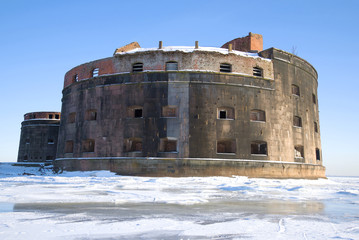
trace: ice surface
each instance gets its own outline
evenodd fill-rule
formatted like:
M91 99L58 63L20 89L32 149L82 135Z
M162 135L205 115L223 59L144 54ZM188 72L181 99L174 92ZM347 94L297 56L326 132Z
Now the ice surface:
M119 176L107 171L83 172L65 172L61 174L53 174L50 168L28 167L16 167L9 164L0 164L0 239L359 239L359 178L351 177L329 177L329 179L307 180L252 179L238 176L222 177L159 178Z

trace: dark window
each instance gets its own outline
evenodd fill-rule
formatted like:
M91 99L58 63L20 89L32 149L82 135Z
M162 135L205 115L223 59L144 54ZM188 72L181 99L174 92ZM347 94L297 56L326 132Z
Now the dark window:
M300 145L298 145L294 147L294 154L295 158L304 158L304 147Z
M133 63L132 70L134 72L142 72L143 70L143 63L135 63L134 65Z
M55 114L55 119L59 119L60 118L59 114Z
M169 61L171 62L166 62L166 71L174 71L178 70L178 63L174 61Z
M317 132L318 132L318 126L317 122L314 122L314 131Z
M54 156L46 156L46 161L50 161L54 160Z
M73 141L71 140L67 141L65 143L65 153L73 153Z
M230 64L225 63L221 63L220 66L220 72L225 72L229 73L227 72L232 72L232 65Z
M88 110L86 113L85 120L89 121L93 121L97 119L97 111L95 110Z
M260 121L265 122L266 120L265 112L261 110L251 110L250 116L250 120L253 121Z
M48 144L54 144L54 140L52 139L48 139Z
M315 105L317 101L316 99L316 95L314 94L312 94L312 100Z
M49 119L52 119L53 117L53 115L51 114L49 114Z
M173 139L163 138L160 141L160 152L177 152L177 140Z
M93 139L89 139L82 141L82 152L94 152L95 142Z
M293 126L298 127L302 127L302 121L300 117L296 116L294 116L293 119Z
M166 106L162 107L162 117L177 117L177 107L175 106Z
M222 107L217 109L217 119L234 119L234 109L229 107Z
M319 161L321 160L320 155L320 151L317 147L316 150L316 160Z
M25 141L26 144L30 144L30 139L28 137Z
M298 96L300 96L300 90L298 86L293 84L292 87L292 94Z
M263 70L261 68L257 67L253 67L253 76L263 77Z
M251 143L251 154L266 155L267 155L267 143L262 141L255 141Z
M68 117L68 123L74 123L76 120L76 114L77 113L73 112L69 114Z
M232 139L233 140L221 140L217 141L217 153L236 153L236 141Z
M99 76L99 68L94 68L96 69L93 69L92 73L92 77L96 77Z
M78 81L78 74L75 74L73 78L73 81L76 82Z
M26 154L23 158L24 161L27 161L28 160L28 156Z
M142 118L142 108L138 108L140 109L134 109L134 118Z

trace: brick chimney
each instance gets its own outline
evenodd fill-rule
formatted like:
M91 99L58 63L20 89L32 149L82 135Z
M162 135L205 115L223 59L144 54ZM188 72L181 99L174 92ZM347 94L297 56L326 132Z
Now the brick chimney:
M247 52L259 52L263 50L263 38L261 34L257 34L249 32L248 36L246 36L241 38L237 38L228 42L224 44L221 48L229 48L229 44L233 44L232 45L233 50L235 50Z

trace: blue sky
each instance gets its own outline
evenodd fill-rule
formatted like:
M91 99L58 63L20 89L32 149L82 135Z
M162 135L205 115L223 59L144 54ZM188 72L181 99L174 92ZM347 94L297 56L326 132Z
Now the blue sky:
M359 1L287 1L242 1L238 0L216 1L207 0L185 1L112 1L108 0L94 1L88 0L66 1L34 1L2 0L0 10L0 61L2 69L0 103L0 131L2 136L0 140L0 162L9 161L16 161L19 141L21 122L25 113L35 111L61 111L61 95L64 74L74 66L97 59L111 56L117 47L136 41L143 47L156 47L161 39L166 46L192 46L197 39L201 46L219 47L224 43L235 38L245 36L250 32L262 34L264 39L264 49L274 47L290 52L295 48L299 56L307 60L317 69L319 76L319 88L318 92L323 159L328 175L336 175L359 176L359 145L357 144L359 132L359 91L358 63L359 15Z

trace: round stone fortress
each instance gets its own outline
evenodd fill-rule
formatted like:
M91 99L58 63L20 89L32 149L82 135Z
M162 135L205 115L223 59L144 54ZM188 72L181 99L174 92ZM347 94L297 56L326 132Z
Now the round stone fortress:
M19 147L18 158L17 162L52 162L55 158L57 151L58 135L60 123L61 113L57 112L32 112L24 115L24 120L22 123L20 140Z
M250 33L247 37L235 39L218 48L200 47L197 41L194 47L164 47L161 41L158 48L141 48L136 42L115 50L114 56L79 65L65 74L57 153L54 166L66 170L97 170L106 169L125 175L164 176L223 176L242 175L252 177L293 178L316 178L325 177L325 169L322 164L317 91L317 73L313 66L297 56L275 48L262 50L262 35Z

